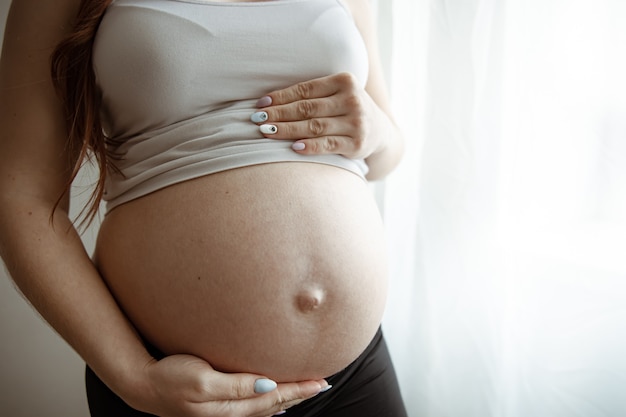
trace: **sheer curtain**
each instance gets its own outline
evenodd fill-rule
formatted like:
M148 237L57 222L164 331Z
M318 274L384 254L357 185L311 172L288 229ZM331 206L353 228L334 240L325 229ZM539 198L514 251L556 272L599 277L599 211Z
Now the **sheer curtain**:
M384 185L384 216L387 227L392 278L389 307L383 323L411 417L626 417L626 158L626 2L616 0L379 0L383 27L389 28L390 40L382 45L392 58L389 72L394 110L408 140L407 156Z

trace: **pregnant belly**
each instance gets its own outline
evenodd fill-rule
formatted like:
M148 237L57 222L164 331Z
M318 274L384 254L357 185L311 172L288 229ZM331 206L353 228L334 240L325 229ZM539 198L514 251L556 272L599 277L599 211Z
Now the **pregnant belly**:
M143 336L166 354L187 353L202 357L220 371L259 373L280 381L292 381L328 377L351 363L367 346L379 326L386 297L386 266L382 227L378 212L367 184L350 172L334 167L308 163L280 163L243 168L207 176L169 187L116 208L103 220L94 260L121 307Z

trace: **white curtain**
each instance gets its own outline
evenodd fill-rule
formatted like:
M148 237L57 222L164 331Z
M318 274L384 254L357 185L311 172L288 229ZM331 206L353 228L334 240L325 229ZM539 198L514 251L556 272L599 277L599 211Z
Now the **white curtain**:
M408 141L407 155L398 170L387 179L384 190L384 215L388 233L392 280L389 305L384 327L411 417L624 417L626 408L626 0L380 0L381 19L391 25L389 42L383 41L382 48L392 58L389 72L394 110Z

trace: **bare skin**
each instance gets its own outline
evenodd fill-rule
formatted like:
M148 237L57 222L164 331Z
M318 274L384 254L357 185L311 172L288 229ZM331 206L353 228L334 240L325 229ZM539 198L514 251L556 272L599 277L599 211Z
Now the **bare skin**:
M381 222L369 188L358 176L339 168L307 163L279 163L236 169L177 184L117 208L105 218L98 241L97 262L109 286L126 313L144 336L166 353L187 352L203 358L222 371L260 373L282 382L325 378L341 370L358 357L375 334L381 320L386 297L386 269L384 241Z
M14 0L10 12L0 66L0 253L17 285L37 310L116 393L135 408L161 416L265 416L274 414L319 393L327 384L323 379L278 384L276 389L262 396L253 392L254 382L265 375L248 373L228 374L218 372L205 360L196 355L176 354L156 362L146 351L131 321L118 304L85 250L68 217L69 201L65 199L50 222L52 208L65 183L73 161L65 152L65 129L62 108L55 95L49 77L49 56L54 46L68 31L79 4L79 0ZM328 152L367 157L372 179L381 178L397 164L402 146L394 125L388 115L388 107L376 53L372 53L372 70L365 91L354 88L344 74L330 78L338 86L333 93L325 93L318 97L321 109L343 109L335 114L328 113L310 116L328 118L326 134L311 139L304 152ZM321 278L309 290L306 286L292 287L281 297L296 301L296 310L333 311L333 303L326 297L329 287ZM266 109L275 123L297 123L289 118L299 98L289 90L270 94L274 102ZM366 0L345 2L354 10L358 25L371 48L375 47L371 22L365 12ZM366 120L353 136L338 126L354 123L357 119ZM103 243L108 233L115 234L117 227L104 225L102 233ZM356 345L347 356L328 366L330 370L360 349ZM336 178L348 185L353 178L341 175ZM330 254L330 248L316 254L322 256ZM371 239L380 232L373 231L366 238ZM101 249L101 258L109 250ZM219 179L211 186L220 187Z

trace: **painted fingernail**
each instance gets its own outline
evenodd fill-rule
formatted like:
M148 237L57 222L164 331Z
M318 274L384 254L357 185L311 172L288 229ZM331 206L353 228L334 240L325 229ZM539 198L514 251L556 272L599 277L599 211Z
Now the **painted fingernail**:
M323 393L328 391L334 386L332 385L327 385L326 387L322 388L319 392L319 393Z
M268 124L264 124L260 126L260 131L265 134L273 134L277 133L278 130L276 126L274 125Z
M252 114L250 118L252 122L257 123L264 122L268 120L268 113L267 113L263 111L259 111L261 112L256 112Z
M277 387L277 383L272 380L264 378L260 378L262 379L257 379L254 384L254 392L258 394L264 394L272 391L276 389Z
M257 101L256 106L260 108L270 106L272 103L272 98L269 96L264 96Z
M291 145L292 149L296 151L301 151L305 149L305 144L302 142L296 142Z

